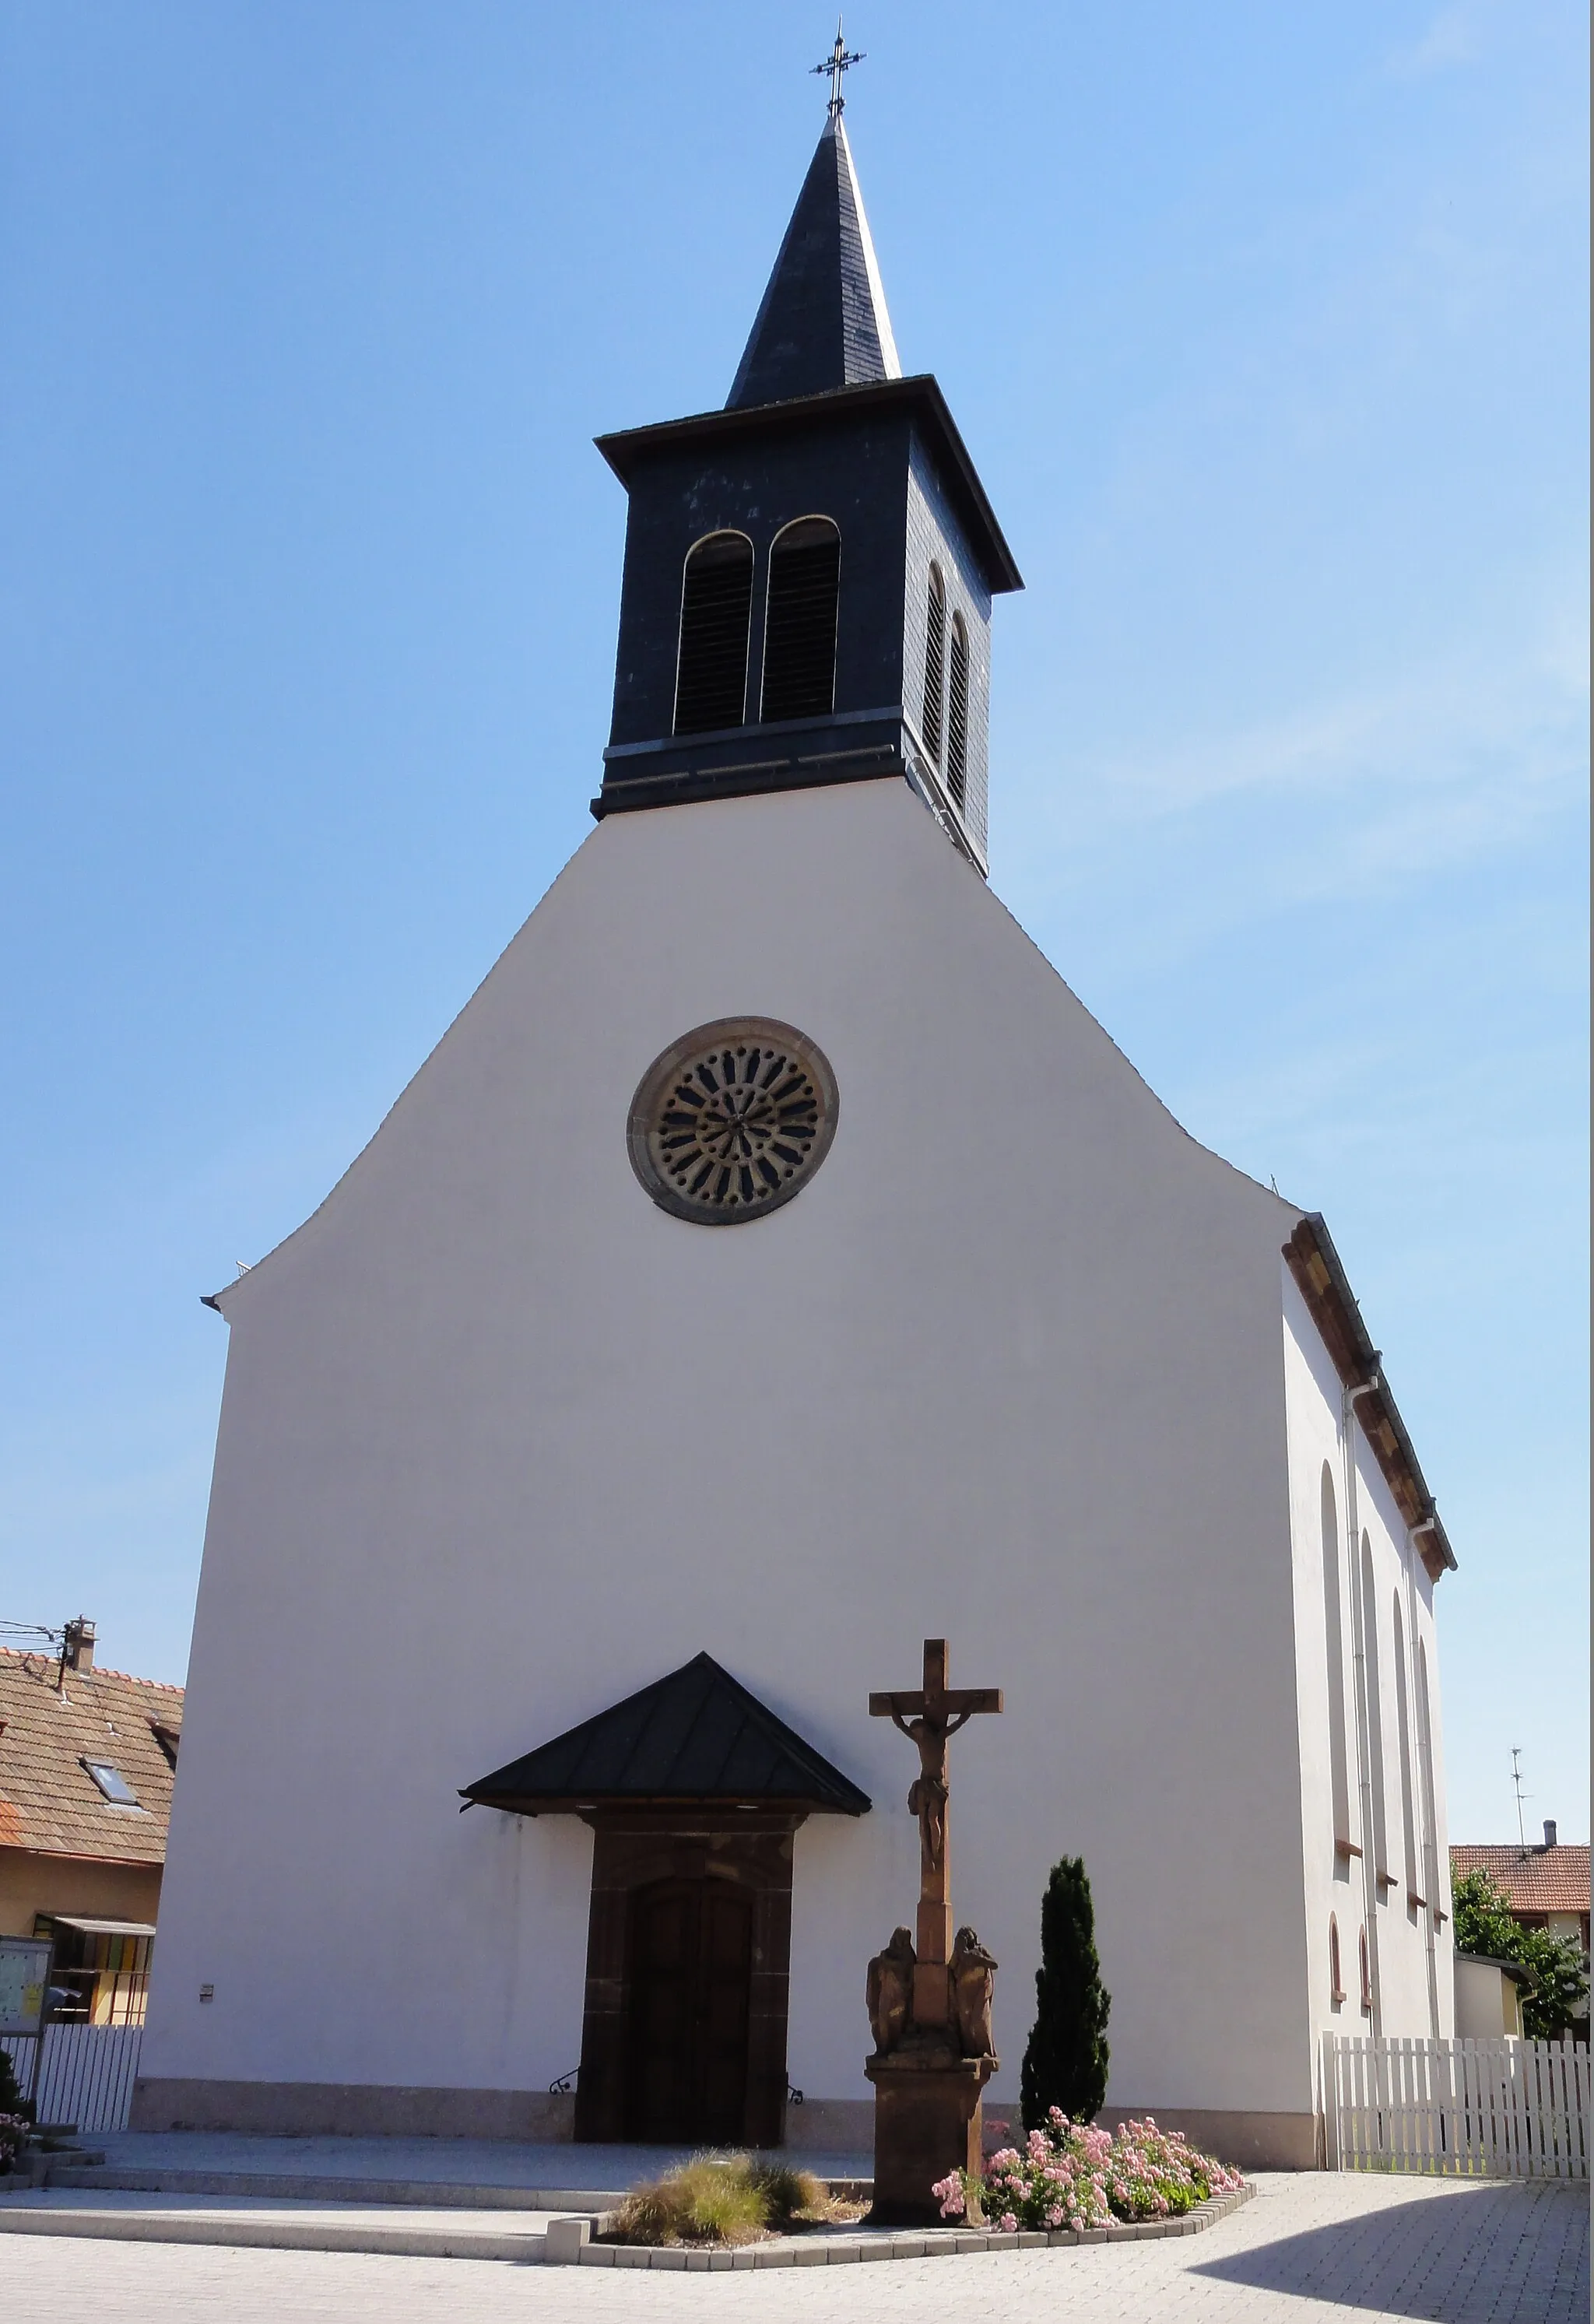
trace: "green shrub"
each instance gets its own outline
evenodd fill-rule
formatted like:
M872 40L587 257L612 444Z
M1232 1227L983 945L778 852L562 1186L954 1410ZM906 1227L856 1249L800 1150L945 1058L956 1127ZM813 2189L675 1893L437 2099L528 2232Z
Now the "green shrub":
M0 2048L0 2114L33 2122L35 2109L24 2098L11 2054L5 2048Z
M1110 2051L1105 2034L1111 2001L1101 1983L1093 1932L1093 1909L1090 1884L1081 1858L1065 1857L1052 1868L1042 1905L1042 1963L1037 1974L1037 2014L1022 2063L1020 2111L1027 2132L1046 2126L1054 2107L1076 2124L1092 2122L1105 2099Z

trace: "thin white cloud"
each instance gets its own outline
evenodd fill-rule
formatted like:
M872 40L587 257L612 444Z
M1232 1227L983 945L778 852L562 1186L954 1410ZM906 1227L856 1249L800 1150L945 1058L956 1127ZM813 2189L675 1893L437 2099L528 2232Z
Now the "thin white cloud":
M1451 0L1451 4L1440 8L1417 41L1393 52L1387 68L1393 78L1414 78L1476 64L1484 51L1487 21L1497 11L1485 0Z
M1132 886L1147 904L1124 935L1145 973L1166 970L1217 935L1298 908L1415 896L1433 880L1529 850L1582 816L1589 767L1586 632L1568 598L1516 651L1451 653L1397 683L1346 691L1261 724L1165 746L1120 743L1071 763L1062 779L1054 763L1006 785L1011 853L999 842L996 884L1027 924L1046 926L1061 908L1077 915L1081 898Z
M1429 836L1448 853L1447 827L1462 853L1488 842L1497 827L1556 808L1586 771L1589 682L1585 632L1570 606L1557 606L1538 632L1516 653L1491 660L1447 657L1395 685L1368 688L1297 708L1268 723L1158 751L1124 750L1079 770L1070 787L1078 800L1094 800L1086 820L1109 824L1183 814L1242 793L1270 793L1304 799L1359 789L1377 793L1384 825L1397 835L1414 814L1422 817Z

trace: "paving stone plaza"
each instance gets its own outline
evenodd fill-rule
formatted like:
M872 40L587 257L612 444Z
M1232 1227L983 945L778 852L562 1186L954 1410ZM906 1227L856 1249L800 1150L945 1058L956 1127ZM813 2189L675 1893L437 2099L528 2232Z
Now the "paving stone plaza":
M1589 2314L1588 2190L1551 2184L1319 2174L1260 2174L1258 2199L1204 2236L1138 2245L901 2262L886 2268L794 2269L751 2275L616 2274L596 2269L15 2236L0 2242L5 2313L16 2320L114 2316L121 2324L428 2324L455 2315L476 2324L574 2324L574 2319L838 2319L848 2324L936 2324L949 2314L1027 2324L1075 2319L1125 2324L1212 2319L1235 2324L1312 2324L1312 2319L1424 2319L1437 2324L1572 2324Z

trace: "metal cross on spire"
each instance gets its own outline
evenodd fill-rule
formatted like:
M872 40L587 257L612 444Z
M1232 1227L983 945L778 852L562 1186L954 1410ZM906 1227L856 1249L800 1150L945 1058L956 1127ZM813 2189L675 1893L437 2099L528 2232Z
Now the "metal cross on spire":
M829 58L810 69L816 76L829 75L831 81L829 113L833 118L840 115L844 109L843 81L845 71L862 60L865 52L850 52L845 50L843 31L843 21L838 15L838 25L834 49Z

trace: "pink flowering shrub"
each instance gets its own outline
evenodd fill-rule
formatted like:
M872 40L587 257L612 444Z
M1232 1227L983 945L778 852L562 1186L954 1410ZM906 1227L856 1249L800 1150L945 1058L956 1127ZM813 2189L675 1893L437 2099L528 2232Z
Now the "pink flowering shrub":
M955 2172L932 2189L944 2218L983 2219L1001 2231L1104 2228L1111 2220L1139 2221L1181 2215L1215 2192L1233 2191L1242 2184L1240 2175L1189 2146L1182 2134L1163 2132L1151 2118L1122 2124L1115 2135L1092 2126L1073 2123L1054 2107L1045 2126L1029 2132L1023 2150L1007 2146L990 2157L983 2179Z

